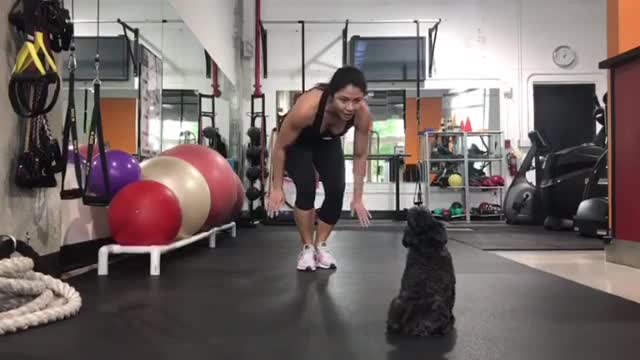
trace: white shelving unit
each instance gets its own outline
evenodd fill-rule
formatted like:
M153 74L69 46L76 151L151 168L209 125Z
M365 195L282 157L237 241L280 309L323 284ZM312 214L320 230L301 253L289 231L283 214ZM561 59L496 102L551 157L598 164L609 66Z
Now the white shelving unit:
M505 186L469 186L469 164L476 162L489 163L485 172L487 176L499 175L505 178L505 155L503 131L477 131L473 132L451 131L444 132L427 132L422 135L420 143L421 158L420 163L421 178L424 182L427 204L431 203L432 197L443 191L459 191L463 198L461 202L464 206L465 212L465 219L467 223L471 223L471 208L478 205L473 199L473 194L484 191L491 191L495 193L496 203L502 205L505 190ZM448 186L435 192L431 183L430 170L433 164L443 164L445 163L459 163L457 169L463 176L464 185L460 187L454 187ZM431 137L452 137L457 139L452 158L442 157L432 158L432 146L428 144ZM489 147L487 155L482 157L469 157L469 140L475 138L488 140Z

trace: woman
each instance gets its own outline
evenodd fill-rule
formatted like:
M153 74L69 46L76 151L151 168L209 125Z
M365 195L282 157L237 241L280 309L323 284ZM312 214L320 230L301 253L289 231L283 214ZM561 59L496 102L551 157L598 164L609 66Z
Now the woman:
M336 260L327 249L327 240L339 218L342 209L345 186L345 161L340 138L353 126L355 130L354 159L354 191L351 203L352 213L356 214L363 226L368 226L371 216L364 206L362 199L368 147L369 130L372 126L372 117L364 100L367 89L366 81L361 71L353 67L344 67L337 70L328 84L321 84L301 95L282 123L272 154L272 182L269 199L267 204L269 216L274 217L284 202L282 185L285 168L296 187L296 197L294 215L297 227L302 239L303 247L298 257L297 269L312 271L317 268L337 268ZM325 191L325 197L322 205L317 214L318 219L315 240L313 236L316 217L314 206L316 190L316 170L319 175Z

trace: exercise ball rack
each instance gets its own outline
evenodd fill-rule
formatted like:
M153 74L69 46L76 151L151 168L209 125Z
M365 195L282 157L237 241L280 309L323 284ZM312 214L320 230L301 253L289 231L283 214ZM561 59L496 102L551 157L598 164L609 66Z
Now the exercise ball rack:
M231 229L231 235L234 239L237 234L235 221L229 223L175 242L167 245L137 246L126 246L115 244L102 246L98 252L98 276L107 276L109 273L109 258L110 254L150 254L150 276L159 276L161 268L161 255L192 244L206 238L209 238L209 248L216 248L217 234Z

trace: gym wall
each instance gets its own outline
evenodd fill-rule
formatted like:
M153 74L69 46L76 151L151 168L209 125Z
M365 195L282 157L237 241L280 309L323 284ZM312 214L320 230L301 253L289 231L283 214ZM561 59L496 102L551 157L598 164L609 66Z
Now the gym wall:
M2 127L0 131L0 185L0 234L11 234L20 239L25 239L27 232L30 237L30 245L42 255L54 253L60 248L60 211L61 201L59 195L60 188L25 190L18 188L14 183L17 158L24 148L24 134L26 121L20 118L13 112L8 95L7 88L17 53L23 43L13 38L13 32L9 25L7 16L13 3L9 1L0 1L0 39L0 107L0 123ZM48 115L49 123L52 129L61 129L63 120L63 107L60 100ZM60 130L54 136L59 138Z
M442 18L435 56L434 77L426 83L425 88L498 87L513 93L508 103L510 118L504 120L506 135L517 144L520 139L523 145L528 145L526 134L533 123L529 112L533 83L537 81L596 81L600 97L606 90L606 73L597 68L597 63L607 55L606 17L606 0L562 1L544 0L497 0L486 2L466 0L453 3L437 1L403 1L401 6L383 1L351 2L332 0L323 2L283 0L264 3L263 19L393 19ZM300 41L299 24L285 25L268 25L269 77L264 82L265 92L273 97L274 90L299 89L301 84L300 69ZM318 81L326 81L334 69L341 64L341 44L338 40L343 25L308 25L306 29L307 87ZM376 25L349 25L349 35L359 34L365 36L414 36L416 25ZM559 69L552 61L552 52L558 45L570 45L578 53L578 63L571 69ZM245 12L245 40L253 41L253 11ZM275 101L268 101L268 114L274 113ZM427 26L423 25L422 34L426 34Z
M178 14L185 22L203 45L217 62L220 68L228 77L231 83L236 84L236 67L235 62L238 45L234 43L235 26L234 19L234 12L241 2L234 0L169 0Z
M416 165L419 159L418 155L420 147L418 132L418 124L416 111L417 99L415 97L406 99L406 110L405 153L412 155L404 160L406 164ZM435 97L431 98L425 97L420 100L421 121L420 132L430 128L435 129L439 129L441 123L443 107L443 101L442 97Z
M104 98L100 100L103 120L103 126L105 142L109 143L110 148L118 149L134 155L137 152L136 143L136 118L137 114L136 99L124 98Z
M606 73L598 68L598 62L607 57L606 12L607 0L519 0L498 0L486 1L464 0L453 2L430 0L408 0L391 4L384 0L350 1L277 0L263 2L263 19L332 19L336 20L442 18L436 46L433 78L425 83L425 89L444 89L493 88L500 89L500 111L498 123L508 139L525 153L529 145L527 133L533 126L533 85L540 82L595 82L599 98L607 91ZM299 24L279 25L267 25L268 37L268 77L263 84L270 124L274 122L276 90L299 90L301 86L300 59L300 28ZM306 41L306 88L319 81L327 81L342 59L341 32L343 24L329 25L307 25L305 29ZM348 36L415 36L415 24L388 24L360 25L350 24ZM552 62L552 50L561 45L568 45L577 51L578 61L571 69L560 68ZM254 1L245 1L244 12L243 39L249 42L254 41ZM388 209L393 199L393 189L387 186L388 195L371 207ZM401 207L410 205L414 190L412 186L402 189ZM252 74L252 62L246 61L245 71ZM427 34L427 25L422 25L421 34ZM413 90L416 84L407 84L406 89ZM244 112L249 112L249 103L245 102ZM377 191L373 184L366 189ZM244 119L246 128L249 119Z
M640 46L640 2L636 0L607 0L607 14L608 20L607 24L608 30L608 57L612 57L637 47Z

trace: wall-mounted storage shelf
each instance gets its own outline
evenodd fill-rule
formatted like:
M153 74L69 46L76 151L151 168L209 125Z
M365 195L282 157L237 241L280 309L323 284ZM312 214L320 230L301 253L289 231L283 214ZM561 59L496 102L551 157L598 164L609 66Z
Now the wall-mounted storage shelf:
M492 193L495 200L491 204L502 205L504 185L483 186L478 184L478 180L483 176L490 177L498 175L504 179L505 167L505 156L503 131L476 131L472 132L450 131L442 132L427 132L421 135L420 147L421 157L420 163L421 178L425 186L427 204L432 204L437 202L436 196L443 193L452 193L459 192L462 197L461 202L465 208L464 216L452 216L451 220L464 220L469 223L473 220L487 221L487 219L502 220L502 211L501 207L499 214L491 215L472 213L472 208L479 208L480 201L473 196L479 193ZM463 179L463 184L459 186L450 186L446 180L437 185L439 176L444 173L443 180L449 173L459 173Z

